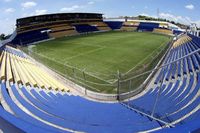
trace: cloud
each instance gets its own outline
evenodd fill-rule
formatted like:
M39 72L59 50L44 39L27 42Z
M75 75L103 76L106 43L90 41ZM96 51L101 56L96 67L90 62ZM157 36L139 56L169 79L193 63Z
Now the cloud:
M22 14L22 17L26 17L40 15L47 14L48 10L43 9L41 10L38 9L33 12L31 13L26 13Z
M191 10L195 9L194 8L194 5L192 4L188 4L190 5L186 5L185 8Z
M187 25L191 25L189 24L193 23L197 24L198 27L200 27L200 20L195 20L195 21L191 19L191 18L186 16L186 17L181 16L177 16L173 14L167 13L163 13L165 12L159 14L159 18L167 19L168 20L181 23ZM157 16L146 14L148 13L141 13L140 15L152 17L157 18Z
M4 0L4 2L11 2L13 0Z
M6 13L11 13L15 12L15 9L13 8L8 8L3 11Z
M41 10L35 10L35 15L40 15L48 13L47 12L47 10L43 10L45 9Z
M24 8L29 8L33 7L37 5L37 3L32 1L28 1L23 3L20 5Z
M4 25L2 26L1 26L0 30L0 34L3 33L8 34L12 33L15 29L15 25L16 21L15 23L16 20L14 19L4 18L6 19L1 19L0 21L0 25Z
M70 7L65 7L60 9L61 12L66 12L64 11L70 12L80 8L82 7L78 5L74 5Z
M89 1L86 3L82 5L74 5L66 7L61 8L60 11L61 12L70 12L75 11L89 7L89 6L94 4L98 1L101 1L99 0L92 0L94 1Z
M89 0L88 5L92 5L96 2L93 1L90 1Z
M178 16L168 13L161 13L160 12L159 17L162 18L173 21L185 24L188 24L186 25L190 24L191 21L189 17Z

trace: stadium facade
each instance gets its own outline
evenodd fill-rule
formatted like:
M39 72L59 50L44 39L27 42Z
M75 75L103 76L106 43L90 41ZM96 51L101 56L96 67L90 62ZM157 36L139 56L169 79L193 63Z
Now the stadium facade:
M58 38L60 37L74 35L82 33L96 32L101 31L117 30L130 31L144 31L160 33L172 35L173 34L178 34L181 32L177 27L175 28L169 23L165 22L161 22L151 21L153 22L145 21L129 21L125 22L121 21L115 21L103 20L103 14L87 13L63 13L61 14L52 14L36 16L18 19L17 22L16 27L17 37L11 42L14 44L20 44L25 45L23 44L28 44L39 41L44 40L51 38ZM26 36L29 35L31 36Z
M1 102L0 111L0 129L4 132L26 132L30 133L71 132L108 133L113 133L154 132L178 132L185 133L189 132L196 133L200 131L200 123L199 125L200 116L200 38L192 34L194 32L186 33L167 22L139 21L119 21L103 20L103 15L95 13L64 13L60 14L50 14L17 19L16 29L11 38L1 43L1 57L0 76L1 80L0 93ZM72 88L67 83L63 83L58 79L56 79L55 72L42 68L46 66L41 65L18 48L23 46L35 44L42 41L46 41L67 36L77 36L83 34L98 32L105 32L113 30L117 30L123 32L146 32L158 34L164 34L175 38L169 45L168 49L157 66L148 73L154 72L153 76L149 79L151 83L143 90L135 96L130 98L121 100L118 92L115 102L108 102L96 101L85 99L83 95L75 95ZM102 97L107 96L102 94Z

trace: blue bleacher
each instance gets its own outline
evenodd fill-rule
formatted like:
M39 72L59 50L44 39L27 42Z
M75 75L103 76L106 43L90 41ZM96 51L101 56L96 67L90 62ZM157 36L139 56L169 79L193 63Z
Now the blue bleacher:
M149 91L145 94L136 99L123 102L127 104L130 108L120 103L101 103L88 100L79 96L70 95L66 93L48 91L43 89L24 85L10 84L2 80L0 88L1 98L6 101L1 101L0 108L0 117L4 119L11 124L23 132L38 133L74 132L77 131L92 133L113 133L122 133L120 132L129 133L151 130L155 128L161 128L166 125L158 120L152 119L154 117L168 123L171 123L190 114L190 115L179 122L175 124L175 128L167 128L157 131L162 133L167 132L198 132L200 125L198 121L200 120L200 111L198 108L200 101L199 93L200 95L200 72L198 71L200 66L200 53L195 53L195 54L185 58L175 63L163 67L156 75L154 83ZM163 64L170 63L200 48L200 39L191 35L190 36L193 40L171 49L164 59ZM18 56L25 58L22 52L13 49L5 46L5 50ZM96 31L94 27L86 26L85 28L79 27L80 32L85 32ZM145 26L154 27L153 23ZM9 110L5 108L9 106ZM130 109L131 108L135 109L134 111ZM142 114L141 112L145 113L146 115ZM85 31L81 29L81 28L85 29Z
M132 101L128 103L134 106L132 107L142 107L142 110L144 110L147 112L152 112L152 111L154 104L156 98L159 97L159 102L158 100L156 111L155 109L155 114L159 114L160 118L164 120L164 118L168 117L168 119L173 120L179 119L180 118L184 116L189 112L190 112L196 107L197 107L200 101L200 99L198 96L195 100L195 95L197 97L200 86L200 73L198 73L196 77L192 76L191 77L189 81L189 84L186 83L187 79L187 78L184 79L182 84L178 89L179 82L175 83L173 89L172 86L172 82L167 85L168 86L163 85L159 92L159 87L155 88L151 93L149 92L143 96L135 100L132 100ZM198 83L194 86L195 80L194 82L194 78L196 78L196 83ZM193 103L189 104L188 104L191 100L192 102ZM161 91L161 94L158 93ZM173 92L176 91L176 93ZM151 102L148 101L153 101Z
M192 72L196 70L199 70L200 66L200 62L199 53L197 53L189 57L183 59L175 63L173 63L161 69L163 71L160 71L160 72L156 78L157 79L153 82L156 84L157 84L160 82L161 82L162 77L165 77L165 80L169 81L170 79L174 79L177 77L181 77L182 73L184 75ZM191 41L172 49L168 54L167 58L165 58L164 63L165 64L172 62L198 49L198 47L196 43L192 43L192 41Z
M15 86L17 85L12 85L9 92L5 89L6 88L2 89L4 97L11 108L19 117L23 117L24 121L41 128L45 130L47 129L51 132L63 132L63 131L45 124L39 121L25 113L24 110L18 107L19 105L12 101L13 99L8 95L12 92L21 105L34 115L53 124L63 127L72 129L77 131L81 131L95 133L101 133L105 131L112 132L119 132L119 133L123 131L128 133L155 128L159 126L158 122L153 121L149 121L148 117L141 117L141 115L132 111L117 103L103 103L93 102L82 98L78 96L70 96L66 94L63 95L59 93L55 94L51 93L49 94L42 90L38 91L32 88L29 92L27 88L23 87L18 90ZM5 83L1 85L5 87Z
M49 39L48 33L47 32L43 32L43 33L40 31L45 31L49 29L38 29L40 30L35 30L23 33L17 34L17 35L14 40L13 39L11 43L13 44L20 45L25 45L40 41L44 40Z
M139 27L138 25L138 30L143 31L147 31L151 32L155 29L153 28L159 28L159 23L143 22L140 22Z
M21 57L26 58L25 54L23 52L15 50L11 48L7 47L4 48L5 51L16 55Z
M156 133L199 133L200 129L199 131L199 123L200 119L196 119L198 120L195 120L191 122L189 122L185 124L176 126L175 128L167 128L153 132Z
M2 106L0 106L0 117L4 118L6 120L11 124L22 130L23 131L19 131L21 132L36 133L34 132L41 133L54 133L52 132L51 131L46 129L46 130L40 127L38 127L29 123L30 122L25 121L20 118L18 118L16 117L4 110Z
M121 28L123 24L123 22L115 21L105 21L106 24L113 30L117 30Z
M5 83L2 83L1 86L2 94L6 102L11 109L12 109L16 116L21 118L22 120L27 122L28 123L32 124L32 125L37 127L48 131L49 129L50 131L51 132L60 132L59 130L51 126L49 126L42 122L32 117L24 112L21 108L16 105L9 95L9 93L7 91Z
M183 31L178 30L174 29L173 32L174 35L179 35L183 33Z
M197 73L193 70L199 70L199 62L200 58L199 53L190 56L175 63L168 65L161 69L154 82L156 86L144 95L138 99L130 101L128 104L133 107L139 109L137 110L148 112L152 112L155 108L154 116L159 118L167 122L174 121L179 119L183 117L197 108L200 102L200 97L198 96L200 85L200 72ZM198 49L198 45L197 43L198 38L194 37L197 40L188 42L170 50L168 54L163 62L166 64L178 59ZM191 118L187 117L176 125L181 125L187 122L192 122L188 120ZM200 117L196 115L199 111L193 113L196 117L192 119L199 119ZM183 77L186 74L188 74L191 76ZM180 77L180 80L177 80L176 77ZM163 83L161 88L159 83ZM156 105L155 103L156 99L158 99ZM170 80L176 80L173 82ZM183 71L183 76L182 74Z
M90 25L86 24L81 24L83 25L74 25L76 29L76 31L80 32L78 33L82 33L93 32L98 31L97 27L95 26Z

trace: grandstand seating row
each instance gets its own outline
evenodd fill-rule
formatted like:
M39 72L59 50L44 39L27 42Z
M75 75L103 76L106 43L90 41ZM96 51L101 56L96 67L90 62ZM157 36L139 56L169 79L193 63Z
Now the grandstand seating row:
M78 34L77 31L73 30L59 30L61 31L56 31L49 33L49 37L52 38L58 38L62 37L67 36L77 35Z
M0 77L2 81L7 81L31 86L36 87L47 89L53 89L63 91L69 91L69 89L63 86L63 85L53 78L51 76L41 69L34 63L27 58L25 56L22 52L16 49L6 46L5 50L2 53L0 59L1 57Z
M113 30L118 30L122 27L123 23L124 22L114 21L106 21L105 23Z
M101 103L87 100L79 96L75 96L68 93L61 92L65 87L65 91L67 88L60 84L49 76L47 73L42 70L19 50L6 46L2 52L1 57L1 63L0 72L1 76L0 93L0 117L4 119L19 129L25 132L35 133L56 132L89 132L93 133L112 132L119 133L124 132L129 133L143 131L152 131L155 129L161 129L167 126L171 127L176 126L175 128L160 130L156 132L166 132L181 131L185 132L198 130L199 126L198 122L200 114L200 88L200 84L199 61L200 57L198 53L178 61L175 72L170 68L172 64L166 66L158 72L155 84L147 93L137 99L128 102L118 103ZM174 44L165 59L164 64L169 63L186 55L200 48L200 39L192 36L184 35L176 42ZM129 108L125 108L123 104L127 104ZM163 76L164 78L164 82L161 81ZM164 75L160 78L159 74ZM181 67L181 71L177 69ZM194 125L190 123L194 121ZM174 78L171 77L175 74ZM155 107L155 102L157 103Z
M41 130L47 130L43 132L69 132L78 131L95 133L110 132L114 132L118 133L125 132L134 132L148 129L159 126L157 122L151 122L147 117L143 117L139 114L135 113L119 104L109 104L93 102L84 99L78 96L70 96L66 94L47 92L43 90L37 90L33 88L23 86L19 87L19 86L15 84L8 86L7 87L5 83L1 83L1 93L3 101L2 100L2 105L6 111L16 116L26 123L25 125L29 124ZM23 130L24 127L18 127ZM12 119L8 120L12 122Z
M158 122L149 122L149 119L146 117L141 117L141 115L133 112L130 110L117 103L113 104L99 103L86 100L78 96L70 96L70 94L65 93L51 89L51 90L46 89L54 82L49 76L42 77L48 74L43 74L42 70L39 70L36 65L23 54L19 50L6 46L1 55L1 72L3 67L6 75L1 79L0 92L1 101L0 112L0 116L7 121L23 131L28 132L39 132L43 133L48 132L72 132L76 131L93 132L91 133L97 132L98 133L106 131L111 132L127 132L138 131L152 128L158 126ZM131 126L133 122L138 126ZM42 84L43 80L46 84L44 85ZM62 88L60 84L58 84L59 88ZM142 124L146 122L146 125ZM53 88L58 88L56 87L50 87ZM44 81L46 78L46 82Z
M162 34L168 35L172 36L173 35L173 31L167 28L169 27L167 23L162 23L146 22L132 21L128 21L126 22L105 22L114 30L119 29L123 31L145 31L157 33ZM179 34L180 34L177 30L176 34Z
M65 26L61 26L57 27L59 26L55 27L52 27L51 30L52 32L56 31L67 30L73 30L74 28L68 25L63 25Z
M183 33L182 31L175 29L173 31L174 36L175 35L179 35Z
M27 32L32 31L43 29L52 29L53 30L57 28L61 27L69 29L69 28L73 28L73 27L66 23L57 24L51 25L49 23L45 24L47 23L43 23L41 26L41 24L37 24L35 27L34 24L30 27L31 26L25 26L21 27L18 29L17 30L18 35L19 34Z
M24 45L29 44L40 41L44 40L49 39L49 37L47 33L48 32L42 32L40 31L45 31L49 29L39 29L37 30L33 30L19 34L16 35L18 36L14 37L16 38L12 40L12 44Z
M174 41L173 48L174 48L178 46L183 44L192 40L189 36L185 35L183 36L175 42Z
M2 49L7 52L12 53L15 55L25 58L26 58L26 56L23 52L18 49L14 48L10 46L7 46Z
M120 30L125 31L136 31L139 25L139 22L135 22L127 21L129 22L124 22L121 28L120 29Z
M61 23L62 24L52 25L47 25L43 24L42 26L40 23L39 27L31 28L23 30L22 31L23 27L22 27L21 26L19 31L18 29L18 33L14 40L11 42L14 44L18 44L25 45L40 41L49 39L50 38L57 38L65 36L77 35L77 33L82 33L100 31L106 31L111 30L106 23L102 22L86 22L84 23L80 23L72 25ZM25 29L27 27L25 26L24 26Z
M156 33L158 33L168 35L173 35L173 32L171 30L162 28L154 28L153 32Z
M57 38L61 37L66 36L76 35L77 33L77 32L74 27L69 25L70 24L59 24L61 25L51 26L49 34L50 39L51 38Z
M161 71L157 77L155 81L155 84L162 81L162 79L169 81L176 78L196 71L197 70L199 70L200 62L199 53L196 53L190 57L184 58L184 59L172 64L165 66ZM167 57L164 62L165 62L166 65L168 63L176 60L183 57L188 54L194 51L199 48L200 48L198 44L192 41L194 40L187 36L183 36L183 37L175 42L173 47L171 51L169 52Z
M98 22L84 22L74 23L71 25L64 23L53 25L40 25L40 27L32 28L23 31L19 30L17 35L13 41L12 42L13 44L24 45L30 44L36 42L49 39L50 38L57 38L65 36L78 35L76 34L81 33L95 32L102 31L118 30L127 31L145 31L158 33L162 34L173 35L172 31L166 28L165 29L162 23L162 25L158 23L148 22L138 22L130 21L126 22L112 21L101 22L97 21ZM23 27L20 28L23 29Z
M97 27L95 26L94 26L87 24L83 24L81 25L75 25L76 29L79 33L83 33L92 32L98 31Z
M138 25L138 30L141 31L146 31L153 32L154 28L159 28L159 23L155 23L147 22L149 23L145 22L140 22L139 27Z
M147 113L151 113L148 115L151 115L153 108L154 110L154 106L157 96L159 100L156 106L157 107L154 113L154 116L160 119L169 123L179 124L183 124L188 122L189 120L196 119L200 112L198 111L199 109L199 105L200 101L199 96L200 92L199 87L200 89L200 73L196 73L198 74L191 75L190 77L185 77L174 82L165 83L161 86L162 87L158 86L154 88L142 97L136 100L132 101L131 102L132 106ZM147 101L152 101L150 102Z
M191 131L191 126L190 122L196 121L200 119L200 71L199 73L200 65L200 57L198 52L194 54L182 59L177 62L178 63L168 65L161 69L158 75L155 80L155 87L152 87L146 94L139 98L135 100L129 102L129 105L150 115L152 115L159 119L172 124L179 126L185 127L185 132ZM187 35L185 35L179 39L174 45L165 59L163 64L166 64L176 60L200 48L200 43L197 43ZM165 130L169 132L172 131L177 131L175 130ZM199 128L196 123L196 127L195 128ZM199 37L197 42L200 40Z
M110 31L111 29L106 23L102 22L98 22L92 25L96 25L99 31Z
M96 27L98 31L107 31L111 30L109 26L104 22L100 22L98 21L96 22L84 22L74 23L76 24L73 23L74 26L79 25L87 25ZM89 31L90 33L90 30ZM96 31L96 30L95 29L95 31Z
M136 31L137 29L137 27L127 26L122 26L120 30L125 31Z

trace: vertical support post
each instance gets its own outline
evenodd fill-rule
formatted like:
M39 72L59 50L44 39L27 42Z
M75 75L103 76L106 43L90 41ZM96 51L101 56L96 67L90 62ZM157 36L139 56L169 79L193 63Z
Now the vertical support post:
M86 78L84 70L83 73L84 82L86 85ZM87 89L85 84L85 95L87 95Z
M75 70L74 66L72 69L74 80L76 79Z
M83 70L83 77L85 81L86 79L85 72Z
M130 97L132 84L132 80L130 78L129 85L129 94L128 98L129 96L128 101L128 105L129 107Z
M64 70L65 74L64 73L66 79L67 77L67 70L66 63L65 61L63 68L64 66Z
M65 83L67 83L67 81L68 77L66 64L67 63L66 61L64 65L64 69L65 75L64 73L65 79Z
M157 105L158 101L160 97L161 91L163 90L161 90L163 83L165 75L164 77L165 72L164 74L164 68L161 70L162 72L161 82L159 87L159 91L157 95L156 100L154 104L153 109L151 115L153 118ZM167 68L166 67L166 69L167 69Z
M117 76L117 81L118 79L117 84L117 100L120 101L120 73L118 69Z

